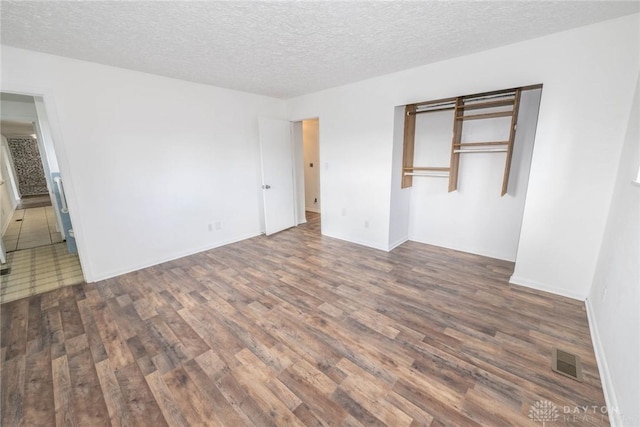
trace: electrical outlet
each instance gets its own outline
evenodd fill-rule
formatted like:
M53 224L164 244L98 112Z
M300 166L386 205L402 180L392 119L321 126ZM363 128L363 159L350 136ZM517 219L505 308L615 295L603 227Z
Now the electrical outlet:
M213 224L209 223L208 226L208 230L209 232L213 231Z
M369 221L367 218L364 222L364 226L365 228L369 228Z
M221 221L215 221L214 226L215 230L221 230Z

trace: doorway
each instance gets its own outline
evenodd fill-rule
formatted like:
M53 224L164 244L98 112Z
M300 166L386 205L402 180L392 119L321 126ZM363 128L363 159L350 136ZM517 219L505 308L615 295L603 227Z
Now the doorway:
M2 103L0 161L0 229L2 236L0 259L2 263L2 275L0 279L0 302L6 302L41 293L64 286L83 282L84 278L75 246L71 225L65 226L65 212L61 205L66 205L59 176L59 170L42 98L22 94L2 93L0 99Z
M259 129L261 168L262 207L261 216L263 232L268 236L294 226L304 225L313 231L321 232L321 214L319 127L319 119L315 118L292 122L280 119L259 118Z
M294 123L294 139L296 155L296 171L298 189L299 223L307 222L309 228L313 229L320 233L321 229L321 197L320 176L321 172L320 159L319 118L307 119Z

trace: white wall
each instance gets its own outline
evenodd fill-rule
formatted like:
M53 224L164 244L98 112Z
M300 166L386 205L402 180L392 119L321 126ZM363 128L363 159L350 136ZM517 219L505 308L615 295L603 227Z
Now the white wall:
M409 219L409 239L416 241L511 261L515 261L522 220L535 134L540 96L540 89L522 92L513 154L508 192L505 196L501 196L506 153L461 154L460 159L457 191L448 193L448 178L436 178L414 177L410 203ZM414 166L449 167L453 114L452 110L432 113L417 115ZM462 142L503 141L509 138L511 117L503 117L487 120L466 121L463 126ZM511 108L500 108L505 111ZM401 140L394 144L402 144Z
M410 204L412 191L410 187L402 189L403 165L403 146L404 130L405 110L405 106L397 106L394 110L394 127L393 138L390 206L389 235L389 250L395 248L409 239L409 230Z
M394 229L390 222L408 211L402 202L396 209L389 201L406 201L396 176L392 159L396 159L393 143L395 107L421 101L540 83L544 85L528 190L513 282L583 299L586 297L593 275L622 144L638 66L639 15L637 14L540 38L348 85L289 100L288 107L290 119L319 116L322 139L322 169L321 179L323 227L324 234L383 249L393 246L403 231ZM369 228L364 227L365 219L369 219Z
M0 148L0 180L5 182L0 187L0 217L2 220L0 223L0 238L8 226L12 216L16 208L18 200L18 196L16 190L15 184L12 180L16 177L12 177L12 171L10 170L9 159L10 154L7 141L5 137L1 135Z
M393 105L400 103L384 102L389 96L388 87L372 88L368 81L289 100L290 119L299 120L309 117L319 117L321 166L322 234L385 250L388 248L389 228L389 193L391 143L393 128Z
M593 337L604 387L609 406L619 408L612 416L612 425L640 426L640 220L640 186L632 182L640 168L640 132L639 128L640 108L640 78L636 86L634 103L630 114L626 139L620 159L618 172L606 228L592 286L587 302Z
M11 94L2 94L0 104L0 111L3 120L7 120L27 122L35 122L37 119L37 113L34 101L31 97L14 96Z
M294 182L295 198L296 224L301 224L306 222L305 209L305 189L304 166L303 128L303 121L292 122L293 148L293 154L294 158L293 162L294 168Z
M98 280L258 234L260 230L260 193L257 116L284 117L284 102L276 99L177 80L2 46L2 91L43 95L67 195L85 277L89 281ZM220 221L222 229L209 231L208 224Z
M59 166L52 138L51 131L44 101L41 97L34 97L34 104L37 114L35 125L40 136L38 143L39 148L43 155L47 160L45 167L49 174L59 172Z
M564 34L566 42L574 45L569 50L565 44L549 46L548 64L555 77L551 83L545 79L534 155L515 272L511 281L585 300L593 276L624 135L638 67L639 14L626 17L578 29Z
M321 204L320 189L320 167L319 144L319 124L317 119L311 119L302 121L303 132L304 170L305 198L305 210L320 213Z

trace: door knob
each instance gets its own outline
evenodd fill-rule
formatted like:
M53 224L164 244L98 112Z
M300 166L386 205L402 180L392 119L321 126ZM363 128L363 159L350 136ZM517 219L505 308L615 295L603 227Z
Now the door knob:
M262 188L265 189L269 189L272 187L269 185L262 185Z

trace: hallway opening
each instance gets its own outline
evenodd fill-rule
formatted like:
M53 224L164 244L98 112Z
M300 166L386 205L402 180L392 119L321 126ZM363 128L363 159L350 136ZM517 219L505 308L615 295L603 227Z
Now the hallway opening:
M1 272L0 277L0 304L70 285L82 283L84 278L71 227L64 224L64 215L68 215L59 175L59 170L42 98L28 95L1 93L2 113L0 118L2 126L2 139L0 147L0 230L2 237L0 251Z

